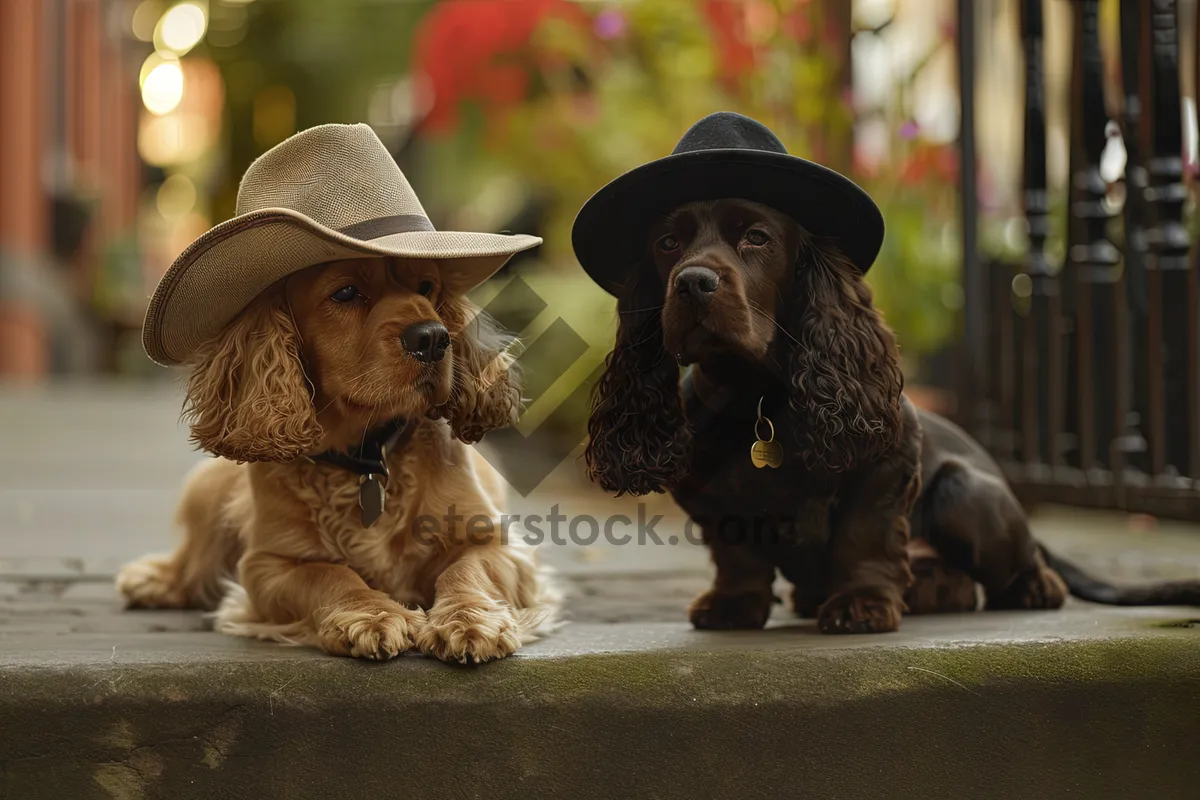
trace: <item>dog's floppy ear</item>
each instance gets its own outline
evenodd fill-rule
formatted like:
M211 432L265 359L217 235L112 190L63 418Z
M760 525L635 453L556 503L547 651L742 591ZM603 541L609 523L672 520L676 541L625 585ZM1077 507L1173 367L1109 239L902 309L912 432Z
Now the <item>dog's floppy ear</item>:
M191 425L191 440L205 450L236 461L289 461L317 447L323 433L316 419L309 385L304 375L299 337L280 290L258 298L220 333L219 337L202 347L191 361L184 416Z
M790 365L791 411L797 418L794 427L806 466L837 472L848 470L858 463L875 459L895 446L900 436L903 381L895 338L872 303L871 291L854 265L832 245L806 238L802 238L794 282L795 288L787 329L794 339Z
M589 425L590 438L586 451L589 477L606 490L618 494L642 495L671 489L686 472L692 443L679 392L679 367L664 349L661 316L665 293L658 278L648 270L635 270L634 282L624 290L618 302L619 326L616 342L595 391Z
M478 442L487 432L515 424L521 409L521 390L519 369L510 350L515 338L505 331L484 311L464 297L451 295L438 309L439 316L450 333L454 375L450 400L437 412L449 421L453 434L464 443Z

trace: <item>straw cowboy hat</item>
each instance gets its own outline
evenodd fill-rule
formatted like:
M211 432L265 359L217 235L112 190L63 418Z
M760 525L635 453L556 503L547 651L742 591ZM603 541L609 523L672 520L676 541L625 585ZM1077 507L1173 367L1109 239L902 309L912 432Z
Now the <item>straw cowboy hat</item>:
M493 276L512 255L540 245L538 236L436 231L410 185L374 131L366 124L317 126L298 133L262 155L247 169L238 191L235 217L212 228L189 246L168 269L151 298L143 328L143 344L150 358L164 366L184 362L204 343L212 339L260 293L285 276L319 263L366 256L437 259L444 287L462 293Z
M876 204L864 190L838 172L790 154L772 131L754 119L731 112L717 112L698 121L684 135L671 154L624 173L595 193L580 210L573 226L572 241L577 258L590 277L610 294L617 294L636 265L646 231L657 218L690 201L736 198L763 203L791 216L812 234L832 238L861 272L866 273L879 253L884 235L884 221Z

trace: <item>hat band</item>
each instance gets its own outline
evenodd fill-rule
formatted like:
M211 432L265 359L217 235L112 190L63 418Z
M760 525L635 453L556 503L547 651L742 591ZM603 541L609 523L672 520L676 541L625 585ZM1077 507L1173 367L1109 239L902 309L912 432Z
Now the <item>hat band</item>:
M369 219L337 229L339 233L364 241L372 240L399 233L418 232L431 232L436 230L428 218L422 215L408 214L379 217Z

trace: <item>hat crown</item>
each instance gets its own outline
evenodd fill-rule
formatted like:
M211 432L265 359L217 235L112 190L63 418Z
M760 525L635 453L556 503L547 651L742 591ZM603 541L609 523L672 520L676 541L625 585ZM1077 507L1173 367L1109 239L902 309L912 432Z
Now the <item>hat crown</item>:
M732 112L718 112L709 115L696 122L683 136L672 153L674 155L705 150L723 149L741 149L788 154L785 146L771 130L757 120Z
M336 230L371 219L401 215L427 216L416 194L388 151L370 126L363 124L326 124L304 130L272 148L255 160L246 171L239 187L236 206L237 215L269 208L286 208L300 213L323 225Z

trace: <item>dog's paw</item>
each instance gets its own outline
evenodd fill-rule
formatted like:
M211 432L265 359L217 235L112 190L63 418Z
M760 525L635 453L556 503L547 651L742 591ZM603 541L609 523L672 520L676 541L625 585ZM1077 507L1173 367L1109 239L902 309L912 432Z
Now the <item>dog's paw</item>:
M116 579L116 587L129 608L184 608L187 604L187 595L179 586L179 578L168 557L160 556L146 556L121 567Z
M938 558L920 558L909 562L914 580L905 592L904 601L909 613L914 615L923 614L971 612L977 609L976 585L973 579L964 572L954 569Z
M904 605L897 600L889 598L875 590L865 588L835 594L822 605L817 614L818 626L823 633L834 634L883 633L898 630Z
M413 647L415 632L425 623L422 611L406 608L389 600L380 600L372 603L356 604L352 607L333 611L324 618L317 631L317 638L322 648L331 654L378 660L388 660Z
M430 611L427 623L416 635L416 646L424 653L445 661L464 663L478 663L505 658L517 650L520 645L520 625L510 609L498 604L482 605L438 601Z
M996 594L988 593L986 605L987 610L1034 610L1059 609L1064 603L1069 592L1059 575L1047 567L1041 567L1035 570L1018 575L1006 589Z
M734 594L719 593L715 590L708 590L693 600L688 611L689 619L695 628L711 630L761 629L766 625L774 599L769 593L749 592Z

